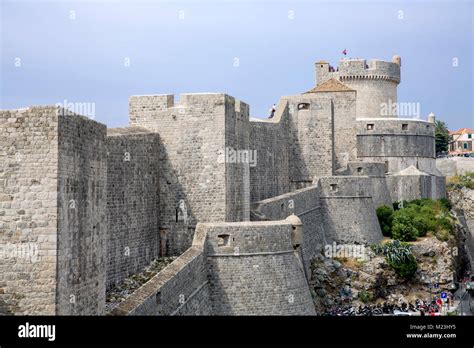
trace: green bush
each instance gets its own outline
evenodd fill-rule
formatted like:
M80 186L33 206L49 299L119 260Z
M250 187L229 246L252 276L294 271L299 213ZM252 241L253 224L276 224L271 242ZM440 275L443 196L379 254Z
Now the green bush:
M436 215L430 207L424 206L417 211L413 211L411 215L414 227L417 231L417 236L420 237L426 236L427 233L436 231L437 225Z
M403 241L411 241L416 240L416 237L423 237L429 232L433 232L437 238L444 241L448 239L453 230L453 223L449 216L449 212L451 208L451 203L446 199L433 200L426 198L403 202L403 208L396 210L391 217L391 237ZM389 236L385 222L383 226L379 217L380 224L384 234ZM394 206L398 206L398 203L394 203ZM382 226L386 227L384 231Z
M413 218L410 213L403 209L394 213L393 221L392 226L392 238L402 241L412 241L416 240L418 232L414 225Z
M439 217L437 221L438 226L442 228L440 229L444 229L448 231L448 232L452 232L454 229L453 223L451 221L448 217L442 216L443 217Z
M402 263L397 263L389 261L388 262L388 263L395 271L398 275L402 277L407 279L412 277L415 273L417 269L418 266L415 258L412 254L408 261L406 261Z
M360 301L364 303L368 303L372 301L373 299L373 295L371 293L364 290L361 290L358 295Z
M422 237L426 236L427 232L429 231L430 221L429 219L423 216L418 215L413 218L413 224L416 230L416 233L417 237Z
M376 212L381 229L384 236L391 237L392 233L393 211L390 207L384 205L377 208Z
M446 211L450 211L452 209L452 205L450 201L446 198L442 198L438 200L440 201L440 203Z
M450 236L450 234L448 230L442 229L440 229L436 231L435 235L438 240L443 241L448 241Z

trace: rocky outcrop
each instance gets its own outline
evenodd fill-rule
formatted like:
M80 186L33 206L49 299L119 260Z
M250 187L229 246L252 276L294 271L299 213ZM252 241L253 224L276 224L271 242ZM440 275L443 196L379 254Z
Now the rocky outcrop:
M372 304L385 302L392 303L413 303L418 299L426 300L430 298L430 283L432 294L451 289L453 282L453 277L456 267L456 253L452 246L455 241L442 242L431 236L421 238L416 242L412 243L412 251L418 263L418 269L413 278L409 280L399 277L387 263L384 257L373 253L370 249L366 248L366 255L364 259L336 259L326 258L322 255L318 255L312 262L310 285L313 291L315 307L318 314L328 314L334 307L343 306L350 306L357 307L368 303Z
M455 209L461 212L463 212L466 219L474 220L474 190L469 189L464 187L465 188L453 190L448 192L448 196Z

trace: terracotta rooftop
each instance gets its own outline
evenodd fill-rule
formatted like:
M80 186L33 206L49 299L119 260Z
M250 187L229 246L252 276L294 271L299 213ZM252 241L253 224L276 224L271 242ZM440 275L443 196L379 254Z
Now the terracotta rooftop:
M453 141L457 141L463 134L474 134L474 130L472 129L467 128L463 127L465 128L460 128L460 129L454 132L449 131L449 135L453 136Z
M474 132L474 130L472 129L466 128L462 128L454 132L451 132L450 130L449 134L454 135L460 135L468 133L469 135L469 133L473 134Z
M304 93L313 93L332 92L337 92L356 91L339 81L333 78L330 79L318 85L312 89Z

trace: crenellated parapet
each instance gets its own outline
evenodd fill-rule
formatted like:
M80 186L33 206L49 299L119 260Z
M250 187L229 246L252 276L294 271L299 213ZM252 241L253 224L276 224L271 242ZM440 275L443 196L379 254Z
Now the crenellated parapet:
M332 67L328 62L322 61L315 63L316 75L316 83L319 85L329 80L334 79L339 81L357 92L357 102L356 115L358 118L363 117L382 117L387 116L385 110L392 105L397 102L397 87L401 80L400 73L401 58L398 56L394 56L391 62L382 60L348 59L342 59L337 67Z
M335 79L344 82L344 81L361 80L378 80L391 81L396 83L400 83L400 60L399 56L394 56L392 62L375 59L371 60L359 59L342 59L336 68L332 67L328 62L320 61L315 63L317 82L319 84L331 79Z

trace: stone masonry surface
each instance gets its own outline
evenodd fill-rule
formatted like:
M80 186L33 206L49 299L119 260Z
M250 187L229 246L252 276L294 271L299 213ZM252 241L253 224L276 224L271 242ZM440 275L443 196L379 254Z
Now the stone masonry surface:
M106 290L144 271L153 259L172 256L176 259L134 291L109 314L117 315L311 315L315 313L308 284L309 264L327 243L368 244L379 242L382 236L374 209L404 199L446 197L445 178L437 167L447 174L464 171L468 164L435 162L434 115L427 121L383 114L383 105L397 102L397 87L400 82L401 57L395 55L391 61L343 59L335 70L322 60L315 64L317 86L306 92L281 98L271 119L250 119L249 105L224 93L181 94L178 103L171 94L132 96L129 100L129 127L107 129L105 125L56 107L42 106L0 112L0 309L8 314L61 314L104 315Z

